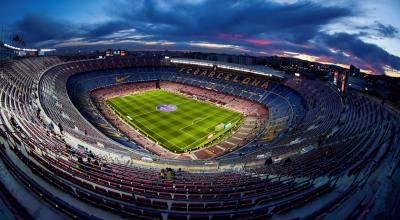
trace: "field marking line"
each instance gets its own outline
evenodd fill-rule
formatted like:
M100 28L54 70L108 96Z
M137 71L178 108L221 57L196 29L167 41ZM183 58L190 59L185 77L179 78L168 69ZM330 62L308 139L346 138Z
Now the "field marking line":
M186 150L190 148L190 147L196 143L200 142L198 141L203 141L202 139L208 136L210 134L204 135L206 136L198 137L192 135L192 134L183 131L182 133L184 133L190 136L194 139L196 139L197 140L193 142L185 147L180 147L168 140L158 134L154 132L155 135L166 141L171 144L177 148L181 150ZM136 121L144 127L151 131L153 129L149 129L149 127L145 126L143 123L136 120ZM240 114L230 119L230 121L234 120L242 115L240 115ZM225 117L224 116L223 120L230 118L231 118L231 115L229 115ZM214 125L206 128L207 131L210 128L215 127L215 125ZM213 116L218 115L216 114L218 113L214 114L205 118L205 119ZM150 121L145 118L141 118L144 120L148 122Z
M167 91L166 92L167 94L171 94L176 96L179 97L183 97L187 99L189 100L186 100L175 105L178 106L190 102L194 102L204 104L214 105L216 104L204 101L200 101L191 97L188 97L180 93L175 93ZM131 117L138 117L152 113L157 112L158 112L158 110L155 110L151 111L134 115L128 115ZM127 97L135 95L139 95L137 94L129 94L131 95L126 95L119 98L124 99ZM217 105L217 107L224 109L231 110L227 108L222 106ZM142 99L154 101L150 98L147 98L145 97ZM157 94L153 96L156 97L163 95L161 94ZM159 90L154 90L157 91ZM143 92L142 95L144 94ZM126 104L126 101L125 102Z
M134 115L128 115L131 117L138 117L152 113L160 111L156 109L148 112L147 112ZM177 104L176 105L176 106L180 106L181 105L189 102L193 102L195 100L190 99L188 100L186 100ZM154 101L152 99L148 98L146 99L148 100ZM160 94L156 95L158 96L162 95ZM177 95L172 93L172 94L177 96ZM184 97L187 99L187 97L183 96ZM143 98L145 99L147 98Z
M204 118L198 118L192 121L192 123L191 124L184 127L178 130L184 133L188 134L194 138L198 138L196 137L195 137L187 132L186 132L181 129L184 129L188 127L190 127L197 124L198 122L203 121L211 117L213 117L219 113L217 111L215 114L208 116ZM211 126L209 127L208 127L204 130L207 130L212 127L216 127L215 126ZM194 123L195 120L197 120L197 119L202 119L198 121ZM225 119L229 116L226 117L222 119ZM202 136L201 138L203 138Z
M192 122L193 123L180 129L178 130L182 131L181 130L196 124L201 121L205 121L204 120L214 116L218 114L218 112L214 114L206 117L207 118L198 118L192 121ZM230 118L231 115L227 115L227 116L223 118L223 120L228 119L226 118ZM232 120L237 118L238 117L242 115L237 115L239 116L234 116L236 117L232 118ZM195 123L194 124L193 122L198 119L202 119L200 120ZM215 127L216 125L215 126L211 126L206 129L208 129L212 127ZM223 123L222 121L221 123ZM185 132L184 130L183 132Z
M209 117L204 118L200 117L202 118L197 118L191 121L193 122L189 125L183 127L178 130L183 132L185 131L181 131L184 129L193 125L197 123L197 122L194 121L199 120L198 122L205 120L205 119Z
M152 134L154 134L160 138L166 141L171 144L175 147L181 150L185 150L188 148L186 147L180 147L173 143L169 140L168 140L155 132ZM141 122L137 120L134 120L137 122L145 128L151 131L153 130L151 129L147 126L146 126ZM192 137L193 138L198 140L199 138L194 136L187 132L183 132L185 131L181 132L184 133ZM141 118L141 119L146 121L148 122L150 121L145 118ZM191 144L186 146L190 146L194 143L197 143L197 141L196 141ZM202 136L204 137L200 137L201 140L203 138L207 136ZM139 131L141 130L139 129L138 129ZM209 127L210 128L213 126Z
M199 142L199 140L201 140L209 135L209 134L206 135L200 138L197 138L198 140L189 145L187 145L187 148L186 146L185 150L187 149L195 143ZM235 117L231 119L231 121L236 119L237 118L238 118L242 115L237 115L239 116L235 116ZM228 116L223 118L224 120L230 117ZM211 126L206 129L208 129L212 127L216 127L215 126Z
M147 112L134 115L129 115L132 117L138 117L152 113L157 112L159 112L159 110L155 109L157 110L154 110ZM189 101L191 100L180 103L176 104L176 106L178 106L184 104L188 102L191 102Z
M183 97L188 100L176 104L176 106L179 106L186 103L191 102L201 103L203 104L205 103L191 97L188 97L180 93L174 93L169 91L161 90L166 92L166 94L173 95L176 97L182 98ZM134 115L128 115L131 117L139 117L143 115L146 115L151 113L158 112L158 110L154 110L152 111L151 111ZM131 94L120 97L122 99L126 99L126 97L132 96L132 97L136 95L140 95L140 93L138 94ZM153 99L144 97L143 99L153 101ZM161 94L156 94L158 95L153 95L153 97L157 97L163 95ZM211 104L207 102L205 102L208 104ZM152 90L155 91L159 91L157 90ZM141 93L142 95L145 93ZM150 92L149 90L148 92ZM220 107L219 105L218 107ZM126 104L126 101L125 102Z
M177 146L168 140L154 132L152 133L164 140L171 144L175 147L179 149L181 149L181 148ZM137 122L143 126L143 127L148 129L148 130L152 131L152 129L150 129L142 123L138 121L135 122ZM146 134L150 136L152 135ZM139 131L141 130L139 129L138 129Z
M185 150L189 149L189 147L196 143L200 142L198 141L203 141L203 138L207 137L209 134L199 138L194 136L191 134L182 130L208 118L212 117L218 114L218 112L216 112L216 113L205 118L198 118L194 119L190 125L184 127L179 129L179 131L184 133L188 135L197 140L193 142L185 147L180 147L168 140L161 136L155 132L153 132L154 135L162 139L170 144L176 148L181 150ZM155 110L148 112L131 116L134 120L131 120L131 123L135 121L141 125L145 128L150 131L153 131L149 127L145 125L141 122L134 118L138 117L148 122L150 121L145 118L141 117L140 116L156 112L159 110ZM188 100L177 104L177 106L184 104L188 102L193 102L193 101L201 103L205 103L210 104L209 102L204 102L182 95L173 93L171 93L175 95L179 95L190 99ZM231 121L235 120L240 117L242 116L240 114L229 120ZM231 118L231 115L229 115L225 117L224 116L223 120L230 118ZM223 106L218 106L219 108L224 109L230 110L230 109L222 107ZM209 129L216 126L214 125L206 128L207 131ZM153 97L156 97L160 96L163 94L158 94ZM143 99L151 100L153 100L149 98L145 98ZM125 113L127 112L123 111L121 111ZM139 131L142 129L138 129ZM120 97L123 98L125 97Z

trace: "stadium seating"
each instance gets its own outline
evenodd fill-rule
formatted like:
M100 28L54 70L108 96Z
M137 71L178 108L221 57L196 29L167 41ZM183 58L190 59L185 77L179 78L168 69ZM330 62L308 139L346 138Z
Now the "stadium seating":
M381 183L373 182L375 186L360 187L387 174L382 172L398 165L399 146L399 118L395 113L373 100L361 94L351 91L344 97L327 83L290 77L283 82L268 81L268 88L262 88L221 79L181 72L177 66L155 59L129 57L125 58L95 59L79 57L49 57L27 58L10 61L3 65L0 81L1 116L0 121L1 136L9 141L0 151L2 160L20 182L53 207L69 218L88 219L105 218L98 213L111 217L157 219L263 219L268 217L290 219L316 219L340 213L342 217L355 218L364 216L374 204L374 189ZM108 88L107 93L117 92L120 88L142 90L154 86L153 81L161 81L162 87L181 92L192 92L221 102L228 97L241 97L228 103L264 121L246 144L233 151L227 146L222 156L206 160L175 160L152 153L141 144L117 135L121 131L108 122L93 100L93 90ZM260 114L239 99L245 99L266 107L268 111ZM174 178L160 177L160 170L171 166L174 171ZM60 134L59 123L64 130ZM200 152L197 159L204 158ZM231 72L239 75L245 73Z

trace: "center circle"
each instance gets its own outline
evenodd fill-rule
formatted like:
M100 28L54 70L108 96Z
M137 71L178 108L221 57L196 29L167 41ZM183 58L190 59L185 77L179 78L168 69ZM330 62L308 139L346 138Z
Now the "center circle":
M159 111L170 112L177 110L177 106L172 104L162 104L160 105L159 105L155 108Z

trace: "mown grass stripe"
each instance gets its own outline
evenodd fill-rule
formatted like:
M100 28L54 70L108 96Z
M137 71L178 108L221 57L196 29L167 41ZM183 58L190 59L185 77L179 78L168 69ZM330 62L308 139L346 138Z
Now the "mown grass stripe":
M243 117L241 113L206 102L193 99L180 94L163 90L152 90L144 92L131 94L112 98L106 101L119 115L133 127L137 129L164 147L172 151L181 152L201 147L216 139L220 139L224 134L229 133L231 128L223 130L219 132L215 132L214 129L218 124L231 122L233 127L238 125L242 121ZM173 104L177 105L178 109L172 112L164 112L156 110L156 107L161 104ZM212 139L208 140L207 136L212 133L215 133ZM128 120L128 115L133 120Z

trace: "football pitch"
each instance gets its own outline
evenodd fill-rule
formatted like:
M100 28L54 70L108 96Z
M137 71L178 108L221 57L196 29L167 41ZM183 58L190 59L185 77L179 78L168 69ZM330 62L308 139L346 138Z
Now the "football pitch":
M226 136L236 127L240 124L243 118L243 114L233 110L218 106L212 103L191 98L184 95L164 90L158 89L114 97L107 100L107 104L124 120L130 125L138 130L146 136L170 151L180 153L200 148L209 144L218 142Z

